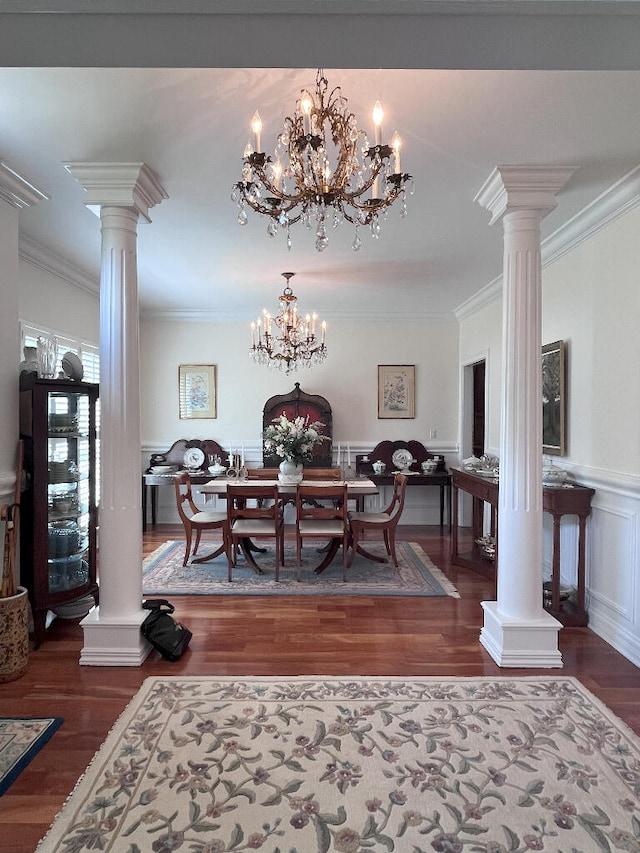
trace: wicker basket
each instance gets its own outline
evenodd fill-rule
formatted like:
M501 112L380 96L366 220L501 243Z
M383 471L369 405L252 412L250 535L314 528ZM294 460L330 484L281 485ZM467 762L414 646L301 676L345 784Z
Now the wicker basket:
M21 677L27 672L29 653L29 613L27 592L26 588L18 587L18 592L14 595L0 599L0 683L11 681Z

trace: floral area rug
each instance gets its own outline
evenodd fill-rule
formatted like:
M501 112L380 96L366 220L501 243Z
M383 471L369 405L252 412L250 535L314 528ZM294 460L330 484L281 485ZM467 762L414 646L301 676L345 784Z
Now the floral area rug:
M1 717L0 722L0 796L5 793L22 771L49 740L62 723L64 719L58 717L42 718Z
M84 851L218 853L259 850L275 853L364 853L368 851L411 853L515 853L532 850L590 852L640 849L640 739L574 678L350 679L327 677L289 679L149 677L113 729L36 853L80 853Z
M342 560L340 555L319 575L314 574L313 568L321 562L322 556L312 548L303 553L300 582L296 582L295 549L293 545L285 545L285 567L280 569L280 580L276 583L274 573L274 551L272 545L267 545L267 554L256 554L256 561L266 573L258 576L240 555L237 566L233 569L232 582L228 582L228 563L225 555L204 563L182 565L185 546L184 541L171 540L166 542L145 559L143 566L143 590L145 594L175 595L179 594L324 595L450 596L460 598L453 585L416 543L400 543L396 545L399 567L396 572L391 562L378 563L357 555L348 571L346 584L342 579ZM366 543L366 549L379 556L386 556L384 544ZM218 544L205 542L200 545L198 556L214 550Z

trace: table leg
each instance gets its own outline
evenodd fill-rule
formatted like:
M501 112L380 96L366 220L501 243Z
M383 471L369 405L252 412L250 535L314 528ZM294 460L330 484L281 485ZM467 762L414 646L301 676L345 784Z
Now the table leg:
M455 519L455 524L453 524L451 539L451 559L454 563L458 556L458 522L457 524L458 516L458 489L455 485L452 489L453 495L453 507L452 514Z
M585 612L585 547L586 525L586 516L580 514L579 519L578 561L577 562L577 584L576 607L577 611L581 614Z
M157 503L158 485L151 485L151 512L152 524L155 525L157 518Z
M440 527L442 530L444 523L444 494L445 484L441 483L440 488Z
M142 479L142 529L145 533L147 529L147 487L144 477Z
M332 561L337 553L341 543L339 539L332 539L329 544L329 546L326 551L325 556L319 566L314 569L314 573L321 574Z
M218 549L211 553L192 559L191 562L193 564L197 564L206 562L214 559L219 556L225 552L225 547L223 543Z
M554 611L558 611L559 607L560 573L560 528L561 520L560 516L553 514L553 544L552 567L552 597L551 606Z

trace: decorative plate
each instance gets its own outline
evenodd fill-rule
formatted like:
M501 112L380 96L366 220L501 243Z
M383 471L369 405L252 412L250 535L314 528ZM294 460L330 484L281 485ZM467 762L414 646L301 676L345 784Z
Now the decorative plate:
M77 355L73 351L68 351L63 357L61 363L62 369L65 375L70 379L77 381L81 381L84 375L84 371L82 363Z
M400 448L393 453L392 457L392 461L396 468L403 471L409 468L414 461L414 459L410 451L405 448Z
M186 450L183 458L185 466L190 469L199 469L205 460L205 453L199 448L193 447Z

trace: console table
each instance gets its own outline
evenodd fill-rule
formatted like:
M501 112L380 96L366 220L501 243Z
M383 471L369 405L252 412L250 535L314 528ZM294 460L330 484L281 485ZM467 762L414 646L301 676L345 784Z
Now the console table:
M451 474L446 470L442 456L437 459L438 464L434 473L428 475L421 470L421 462L437 458L419 442L414 440L404 441L392 441L386 440L381 442L368 454L356 454L356 474L371 479L377 486L393 485L395 468L392 458L396 450L405 449L409 451L415 460L407 471L402 473L408 473L407 486L419 486L440 487L440 528L444 527L445 507L446 507L450 533L452 528L451 495ZM386 468L384 474L376 474L373 469L373 463L379 460L386 464Z
M543 510L553 516L553 542L551 592L551 600L545 603L545 608L564 625L571 627L588 625L588 615L585 608L585 556L586 520L591 511L591 501L596 490L575 483L570 487L543 487ZM490 534L496 538L495 574L498 570L498 545L497 532L499 479L483 477L458 469L451 469L454 525L451 540L451 560L455 564L486 573L489 562L481 557L475 540L483 535L483 506L486 502L490 507ZM579 524L577 563L577 586L575 602L560 600L560 531L561 518L565 515L577 515ZM471 551L462 555L459 551L457 519L458 515L459 491L463 491L473 496L473 542Z

